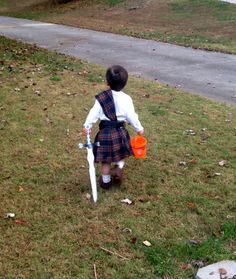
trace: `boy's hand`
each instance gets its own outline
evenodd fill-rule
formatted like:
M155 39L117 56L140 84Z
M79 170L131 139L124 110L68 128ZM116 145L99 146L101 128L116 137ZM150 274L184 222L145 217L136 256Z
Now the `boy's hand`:
M142 130L136 133L141 136L144 134L144 130Z
M91 131L91 129L85 128L84 128L83 129L83 133L86 137L88 133L89 135Z

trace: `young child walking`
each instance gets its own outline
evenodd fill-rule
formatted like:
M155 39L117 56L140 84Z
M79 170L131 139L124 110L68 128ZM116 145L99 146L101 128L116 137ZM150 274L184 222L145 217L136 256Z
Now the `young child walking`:
M108 89L96 95L95 103L88 115L84 124L84 129L83 130L84 134L90 133L93 124L100 120L99 127L99 131L95 138L95 143L99 142L99 145L94 144L94 155L96 163L101 163L101 175L99 179L99 185L104 189L109 189L114 181L115 183L121 184L123 176L123 168L125 164L125 158L132 155L132 151L130 143L130 137L128 132L125 127L125 122L131 123L131 125L139 135L143 134L144 130L135 111L131 97L124 93L122 90L125 86L128 80L128 73L124 67L117 65L108 68L106 74L106 78ZM111 169L111 163L115 163L114 169Z

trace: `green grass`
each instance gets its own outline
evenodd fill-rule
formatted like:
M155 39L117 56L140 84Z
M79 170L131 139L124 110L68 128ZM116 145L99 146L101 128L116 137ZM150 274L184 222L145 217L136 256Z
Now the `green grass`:
M107 0L109 6L112 7L124 1L122 0Z
M94 278L93 267L95 263L99 278L135 279L140 278L162 278L166 275L178 279L192 278L197 270L194 263L199 260L207 264L223 259L235 259L235 165L236 109L153 82L131 77L125 91L132 97L148 140L147 160L128 159L125 169L125 181L121 188L105 192L100 189L98 203L94 204L85 197L90 191L86 151L77 149L77 143L86 141L81 132L83 123L96 94L105 88L104 77L105 69L79 60L39 49L34 46L22 44L0 37L1 74L0 115L1 158L0 171L0 189L1 193L0 208L0 278ZM16 215L15 219L3 219L3 215L13 211ZM129 206L119 201L124 198L129 198L135 202ZM124 256L127 260L105 252L101 247ZM224 167L219 167L218 162L223 159L228 161ZM151 247L146 247L141 243L145 240L151 241ZM188 135L187 129L192 129L196 132L195 136ZM198 245L189 244L191 239L198 240ZM130 228L132 233L125 232L124 228ZM16 220L26 221L17 225ZM91 134L96 134L96 125ZM129 127L130 134L134 135L133 130ZM185 166L178 163L185 160ZM220 172L220 176L213 175Z
M235 259L235 256L228 254L229 250L225 246L225 240L229 243L235 241L236 224L227 222L221 226L221 230L220 232L222 236L218 238L211 236L207 239L202 242L198 242L191 244L191 241L187 242L183 242L176 243L176 241L169 242L163 241L153 244L155 245L151 248L144 248L142 249L147 256L149 263L155 267L154 274L161 276L167 275L174 276L172 275L178 276L175 278L182 278L187 275L192 276L194 269L194 265L197 262L202 262L207 265L210 262L215 262L223 260L226 258L229 259Z
M216 20L222 23L230 24L231 22L235 24L236 18L235 6L227 2L219 1L208 1L196 0L198 1L192 0L181 0L179 1L173 1L171 4L172 9L175 13L175 16L181 18L192 18L198 14L204 13L202 14L204 14L208 11L210 11L211 15L210 16ZM207 18L206 21L207 23Z

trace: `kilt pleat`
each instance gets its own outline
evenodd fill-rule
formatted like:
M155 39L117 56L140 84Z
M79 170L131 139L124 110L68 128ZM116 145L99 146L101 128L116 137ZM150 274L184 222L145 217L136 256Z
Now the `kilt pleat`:
M105 128L100 130L97 134L95 139L95 143L99 142L99 146L94 145L94 150L95 162L98 163L108 163L117 162L129 156L133 155L130 143L130 137L128 131L123 127L119 127L121 128Z

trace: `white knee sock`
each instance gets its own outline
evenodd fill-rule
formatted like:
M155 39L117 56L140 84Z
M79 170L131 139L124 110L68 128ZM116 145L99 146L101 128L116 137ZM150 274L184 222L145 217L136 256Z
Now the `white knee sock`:
M103 184L104 183L109 183L111 180L111 176L109 175L102 175Z
M119 160L121 161L116 162L116 166L117 164L119 168L122 169L124 166L125 165L125 161L123 160Z

